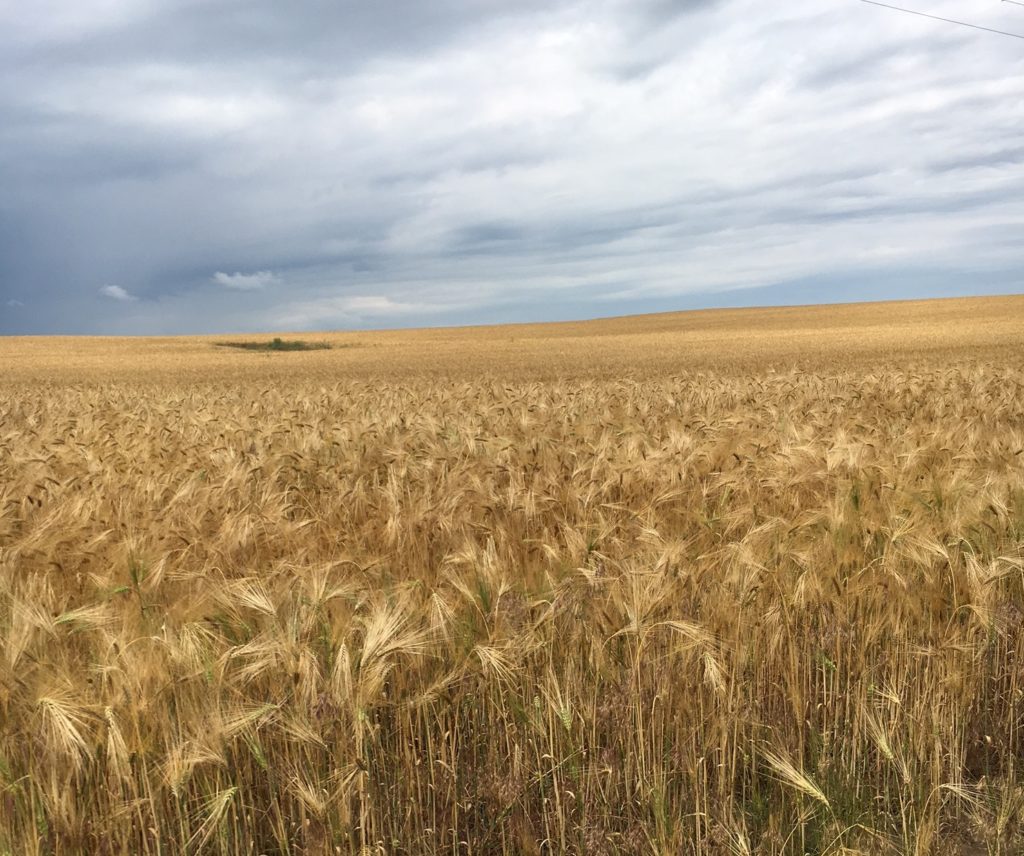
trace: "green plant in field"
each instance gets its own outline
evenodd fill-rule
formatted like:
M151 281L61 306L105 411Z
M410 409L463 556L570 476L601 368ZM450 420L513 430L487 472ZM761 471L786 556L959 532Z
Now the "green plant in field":
M278 336L267 342L257 341L223 341L215 344L219 347L223 347L254 351L276 352L325 350L330 349L331 345L325 342L311 342L299 340L284 340Z

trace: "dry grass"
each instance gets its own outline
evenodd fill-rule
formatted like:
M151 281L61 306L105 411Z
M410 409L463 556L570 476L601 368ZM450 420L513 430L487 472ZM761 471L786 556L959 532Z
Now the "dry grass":
M219 350L208 340L2 340L0 388L0 854L658 853L1017 853L1022 845L1024 723L1024 299L1008 298L845 308L701 313L570 325L327 336L332 351L267 355Z

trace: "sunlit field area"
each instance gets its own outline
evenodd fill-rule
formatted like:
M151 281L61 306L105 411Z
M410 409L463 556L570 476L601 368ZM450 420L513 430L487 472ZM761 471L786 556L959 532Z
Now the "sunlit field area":
M695 312L566 324L252 337L137 339L0 338L0 854L293 854L1017 854L1024 841L1024 297L825 307Z

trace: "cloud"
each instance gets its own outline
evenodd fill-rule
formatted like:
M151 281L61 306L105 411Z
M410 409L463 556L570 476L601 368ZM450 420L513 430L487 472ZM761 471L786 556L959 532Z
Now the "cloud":
M280 282L279 278L272 272L267 269L250 274L239 273L229 274L222 272L218 272L212 277L213 281L226 288L237 290L257 290L262 289L268 285Z
M856 4L796 0L782 5L743 0L379 0L312 0L301 16L274 0L144 1L50 0L37 10L0 11L0 279L7 294L33 295L30 307L1 319L4 332L176 332L313 327L532 320L711 304L721 300L773 301L851 299L860 279L871 296L918 296L1009 288L1024 267L1024 155L1018 131L1024 122L1024 58L1013 40ZM97 308L94 282L128 281L140 295L129 318ZM1014 28L1011 4L989 4L971 19L1000 30ZM964 17L952 0L934 0L935 14Z
M137 297L133 295L121 286L115 285L105 285L99 289L99 294L115 300L129 302L137 300Z
M376 322L387 325L412 317L422 318L455 307L451 305L441 307L427 303L392 298L380 295L348 295L336 297L327 297L279 308L269 317L275 320L269 326L296 329L310 329L324 325L343 326L362 326L367 322Z
M25 304L21 301L16 299L10 299L6 301L6 306L13 308L24 307Z
M346 312L371 314L376 316L408 313L422 310L427 308L420 304L397 301L385 296L367 295L358 295L338 299L336 306Z

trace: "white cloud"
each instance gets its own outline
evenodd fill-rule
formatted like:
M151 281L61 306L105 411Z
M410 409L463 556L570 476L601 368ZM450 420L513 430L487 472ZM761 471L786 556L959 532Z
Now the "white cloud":
M23 307L25 305L22 301L15 299L11 299L6 301L6 305L11 308Z
M381 295L352 295L341 297L327 297L284 306L270 312L266 320L290 329L329 328L333 326L359 326L371 321L386 325L395 320L418 316L426 316L461 307L453 304L432 305L427 303L397 299Z
M133 295L121 286L115 285L105 285L98 290L101 295L115 300L128 302L137 300L137 297Z
M402 314L421 310L425 308L420 304L397 301L385 296L375 295L359 295L338 299L338 306L348 312L381 316L385 315Z
M231 274L223 272L217 272L212 278L214 282L226 288L237 290L257 290L262 289L268 285L279 283L281 279L271 271L266 270L248 274L238 272Z

